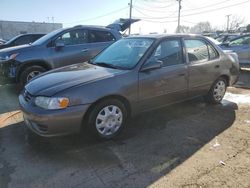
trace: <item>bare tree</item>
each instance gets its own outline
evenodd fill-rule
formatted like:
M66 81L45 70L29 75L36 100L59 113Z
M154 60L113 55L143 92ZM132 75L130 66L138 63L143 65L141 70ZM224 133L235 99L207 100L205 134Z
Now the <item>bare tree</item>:
M180 24L179 31L181 33L190 33L190 27L189 26L181 25ZM179 28L176 28L176 33L178 29Z
M233 15L230 17L229 30L234 31L235 31L245 23L245 18L242 17L237 15Z
M190 32L193 33L201 33L205 31L208 32L212 31L212 28L210 23L208 22L200 22L195 25L196 26L191 27Z

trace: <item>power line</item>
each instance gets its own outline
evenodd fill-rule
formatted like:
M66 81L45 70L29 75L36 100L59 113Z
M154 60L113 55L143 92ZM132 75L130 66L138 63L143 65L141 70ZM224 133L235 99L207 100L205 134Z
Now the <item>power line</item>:
M250 1L250 0L249 0L247 1L246 1L239 3L234 4L223 7L218 8L214 9L206 10L202 12L200 12L188 14L181 16L182 17L190 16L194 15L203 14L208 12L212 12L228 8L235 6L241 5L242 4L249 3Z
M122 8L121 8L105 14L91 18L86 19L82 20L80 20L72 22L67 22L64 24L70 24L74 23L85 22L95 20L103 17L108 16L115 13L120 12L122 10L124 10L128 8L127 6Z
M187 14L179 16L181 17L186 17L196 15L202 14L210 12L218 11L224 9L236 6L248 3L250 2L250 0L246 1L239 3L232 4L227 6L221 7L215 9L211 9L198 12ZM174 18L176 18L172 16L168 16L170 17L153 17L149 19L162 19ZM148 19L147 17L139 17L142 19Z
M134 11L135 10L142 15L147 17L149 19L156 19L167 18L165 17L152 17L151 15L145 14L145 13L141 11L137 8L134 7ZM176 11L174 12L172 12L174 13L168 16L172 16L178 12ZM165 13L166 13L166 12L165 11Z
M185 12L194 11L198 9L198 10L201 9L205 9L211 7L218 6L216 5L225 4L223 3L227 2L231 0L224 0L224 1L216 3L217 4L211 4L206 6L195 8L183 10L183 12Z
M154 6L157 4L148 4L149 2L148 1L144 1L140 0L140 2L141 2L146 6L152 8L159 9L163 9L174 6L176 4L174 3L163 6ZM165 4L167 2L160 2Z

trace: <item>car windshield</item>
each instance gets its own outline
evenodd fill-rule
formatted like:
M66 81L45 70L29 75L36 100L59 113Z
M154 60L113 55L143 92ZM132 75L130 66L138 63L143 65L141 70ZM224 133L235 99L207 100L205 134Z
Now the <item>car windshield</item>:
M9 40L5 43L6 45L11 43L21 36L22 35L17 35L19 36L16 36Z
M45 35L34 42L33 41L32 45L41 45L48 41L50 38L56 35L62 31L64 29L60 29L56 30Z
M112 68L125 69L130 69L134 67L145 53L149 47L150 47L154 40L153 39L145 38L130 38L126 39L122 39L113 44L106 49L95 58L91 63L96 65L108 67Z

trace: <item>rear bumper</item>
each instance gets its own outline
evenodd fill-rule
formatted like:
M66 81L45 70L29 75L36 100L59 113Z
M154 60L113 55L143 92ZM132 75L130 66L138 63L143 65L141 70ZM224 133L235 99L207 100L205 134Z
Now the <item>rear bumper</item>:
M19 97L19 102L21 109L22 113L23 111L24 120L28 128L37 134L41 136L47 137L51 137L65 135L80 132L83 118L87 110L90 105L82 105L70 107L60 110L47 110L37 107L30 103L25 101L24 97L21 94Z

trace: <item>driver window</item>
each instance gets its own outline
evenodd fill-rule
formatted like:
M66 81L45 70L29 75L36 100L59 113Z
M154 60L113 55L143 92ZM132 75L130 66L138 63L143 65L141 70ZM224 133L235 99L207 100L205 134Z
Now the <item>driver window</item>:
M153 58L157 60L159 60L163 62L163 67L165 66L169 66L173 65L182 64L183 63L182 50L181 44L180 40L176 39L170 39L172 40L167 40L160 43L153 54Z
M86 30L78 29L79 30L74 30L67 32L63 34L55 40L57 41L55 42L59 41L63 42L66 45L71 45L84 44L88 42L88 37L87 32Z

